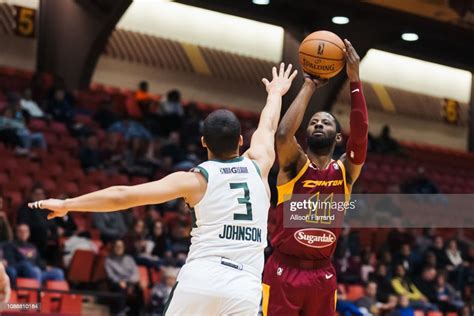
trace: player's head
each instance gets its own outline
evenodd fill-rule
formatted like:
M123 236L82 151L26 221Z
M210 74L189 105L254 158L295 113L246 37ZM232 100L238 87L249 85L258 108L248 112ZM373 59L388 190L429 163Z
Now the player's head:
M342 141L341 129L341 125L334 115L328 112L321 111L314 114L311 118L308 124L306 133L307 138L307 142L309 150L314 153L327 153L335 147L336 143Z
M204 121L203 130L202 145L206 148L217 158L222 159L226 159L235 155L243 142L241 134L241 126L239 121L235 114L227 110L217 110L208 115Z

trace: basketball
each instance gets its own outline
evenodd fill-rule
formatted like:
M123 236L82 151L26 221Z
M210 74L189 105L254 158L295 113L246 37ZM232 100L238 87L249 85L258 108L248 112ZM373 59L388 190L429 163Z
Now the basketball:
M310 34L304 39L299 48L299 61L304 71L309 74L323 78L331 78L335 76L343 69L345 62L344 50L345 44L339 36L329 31L318 31Z

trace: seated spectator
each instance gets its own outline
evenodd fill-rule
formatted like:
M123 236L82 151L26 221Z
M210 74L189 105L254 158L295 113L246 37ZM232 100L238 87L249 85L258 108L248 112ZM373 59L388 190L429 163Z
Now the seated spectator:
M160 118L160 122L159 124L161 131L161 135L167 136L171 131L175 131L180 129L184 112L181 101L181 93L177 90L172 90L167 93L166 101L161 103L158 109L158 114Z
M135 137L131 140L129 148L125 152L123 158L123 169L127 174L135 176L148 177L153 174L156 167L153 162L149 160L147 154L149 143L147 140Z
M102 143L100 147L101 155L101 160L103 161L106 172L113 174L118 173L118 171L121 167L123 158L123 148L120 134L116 133L107 133L105 138Z
M414 238L412 234L403 227L402 228L401 223L396 223L396 227L391 229L387 237L387 244L391 253L395 253L396 254L400 252L401 248L401 246L405 244L412 245L414 242Z
M415 277L414 282L415 285L426 298L432 303L437 303L437 296L435 284L435 281L437 273L434 266L425 266L422 270L422 272L420 276Z
M388 303L384 304L385 303L380 303L377 299L377 283L373 282L368 282L365 287L364 296L355 302L361 312L362 311L366 315L382 315L394 309L396 305L397 301L392 299Z
M416 240L416 244L418 248L422 253L426 251L429 248L433 246L434 239L436 234L436 229L432 227L428 228L429 227L426 227L422 229L422 234L417 237Z
M95 135L91 134L86 139L84 143L81 147L79 151L79 156L81 163L81 167L87 172L96 170L102 168L102 156L98 144L98 140Z
M441 273L436 277L435 290L437 304L443 312L459 312L463 309L464 305L465 305L460 296L452 286L446 282L446 273Z
M174 255L180 252L184 253L188 253L191 241L190 231L192 227L181 222L177 225L175 225L171 231L170 242L170 249Z
M124 254L125 250L124 244L122 240L116 240L113 244L112 252L106 259L105 264L105 268L111 291L119 293L126 297L126 300L120 300L113 305L114 309L112 312L115 314L126 313L128 309L131 315L138 315L143 302L142 294L142 290L139 283L139 273L137 265L131 256Z
M142 219L138 219L134 221L133 230L128 233L124 238L126 253L131 255L135 260L138 265L142 265L151 268L155 268L158 270L160 266L160 262L158 257L152 255L152 251L154 246L153 242L146 238L147 234L144 221Z
M436 268L439 270L444 270L448 264L449 263L444 247L444 242L443 237L439 236L435 236L434 242L433 246L428 249L429 252L433 253L436 259Z
M58 268L47 266L40 256L36 246L28 242L30 235L30 230L28 224L20 223L16 228L16 240L5 245L3 249L5 258L8 264L7 267L7 272L11 280L12 284L16 284L16 277L34 278L41 284L46 281L51 280L64 280L64 274L62 270Z
M152 289L151 298L152 315L161 315L164 311L165 306L167 301L168 301L172 291L176 284L176 281L179 269L171 267L166 267L168 268L163 268L163 274L162 283L154 285Z
M50 262L55 262L57 258L52 258L58 254L58 237L57 226L55 225L55 221L50 221L46 218L49 212L48 210L38 210L32 211L27 204L30 201L34 201L43 200L47 198L46 192L41 184L37 183L32 188L29 196L20 207L17 212L17 223L23 223L27 224L31 233L31 242L36 246L40 253L41 257L45 258Z
M99 106L93 117L93 118L99 125L102 129L107 129L119 120L119 118L117 114L112 110L113 106L109 96L109 98L102 101Z
M397 141L393 138L391 137L391 133L390 128L388 125L384 125L382 129L380 136L376 139L376 150L378 153L387 154L399 154L400 152L400 146Z
M122 121L118 121L109 127L108 132L113 133L118 133L122 135L127 142L133 138L143 138L149 140L152 138L152 134L142 125L139 122L128 119Z
M375 272L369 275L369 281L374 281L377 285L377 300L384 303L389 303L389 296L394 293L391 283L390 277L387 272L387 266L384 264L379 264Z
M63 122L70 127L72 127L74 122L74 106L69 98L66 97L66 91L62 88L56 88L53 93L51 97L47 100L46 107L46 112L51 115L54 120L58 121Z
M412 251L410 245L407 243L403 244L402 243L400 250L396 256L394 260L394 265L400 264L404 267L407 273L408 274L412 274L416 266L419 262L419 258L416 257L416 252Z
M424 167L419 167L417 170L417 175L412 179L406 182L401 185L402 193L413 194L436 194L440 192L436 184L430 179L426 176ZM438 198L434 199L429 199L435 202L440 199Z
M461 252L458 248L456 240L450 240L447 246L445 251L448 264L446 268L449 272L450 281L454 284L456 288L461 289L463 288L465 283L465 279L467 276L469 264L462 258Z
M155 220L153 228L150 238L153 244L153 248L151 254L157 258L162 259L166 262L168 262L172 254L169 250L170 248L170 242L164 231L163 223L159 220Z
M408 298L412 307L422 309L426 311L431 310L435 310L437 309L435 305L431 304L428 300L412 282L407 275L403 265L400 264L396 266L395 275L391 282L393 288L398 295Z
M177 132L171 132L169 135L167 143L161 148L161 155L171 157L173 161L173 164L176 164L184 160L185 157L185 153L181 144L181 137L179 133Z
M25 111L29 114L30 117L37 118L45 118L45 114L42 109L38 106L37 102L32 99L32 93L30 88L28 88L24 90L22 97L20 100L21 109Z
M362 255L361 275L361 279L364 283L368 282L369 275L374 272L375 272L375 266L376 268L377 261L375 253L368 251L364 251Z
M8 130L14 133L21 143L21 146L27 150L31 149L33 147L37 147L42 149L46 149L47 147L46 141L43 134L38 132L30 132L21 118L19 119L14 118L14 112L12 108L6 108L4 111L2 116L0 116L0 130ZM17 140L13 142L19 142Z
M406 296L400 295L398 299L398 305L390 316L415 316L415 312L414 308L410 306L410 302L409 300Z
M202 135L202 130L203 122L202 115L201 111L197 107L196 103L192 102L186 106L186 119L183 123L180 133L182 135L186 135L185 143L200 143L200 135ZM249 141L251 138L244 137L244 141L248 139Z
M8 241L12 241L13 237L12 229L8 220L7 214L3 211L3 204L2 193L0 189L0 243Z
M145 215L144 222L145 220L146 229L149 235L147 236L150 238L152 237L156 221L161 221L162 218L161 213L159 210L156 206L151 206L151 205L145 207Z
M100 231L101 239L105 242L109 242L114 240L119 239L124 237L128 230L127 226L126 221L122 212L101 212L99 213L93 213L92 217L94 226Z

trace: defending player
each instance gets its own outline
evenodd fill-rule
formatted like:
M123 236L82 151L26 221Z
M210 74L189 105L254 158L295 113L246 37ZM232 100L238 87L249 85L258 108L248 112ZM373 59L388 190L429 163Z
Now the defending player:
M278 187L278 206L276 210L276 228L272 241L274 252L267 262L264 271L264 299L263 308L267 315L307 315L330 316L335 314L336 294L336 276L331 261L339 234L344 212L336 212L335 223L320 221L317 229L311 228L302 229L287 228L283 227L283 203L290 198L292 194L303 194L315 197L341 195L343 200L349 196L352 185L358 177L366 157L368 125L367 110L359 77L359 57L349 41L345 40L346 50L347 74L350 80L351 97L352 107L350 117L350 135L345 153L336 162L332 159L335 146L342 139L340 125L336 118L328 112L316 112L310 120L306 132L308 146L306 154L297 142L295 135L302 121L307 105L316 88L325 84L324 80L312 79L307 76L301 90L284 116L277 131L277 154L280 166L277 183Z
M128 209L136 206L161 203L178 198L184 198L193 209L193 222L191 246L187 261L181 270L165 310L165 315L257 315L261 296L261 277L264 261L263 251L266 246L267 220L270 193L267 178L275 159L274 138L281 110L281 99L290 87L297 71L291 72L291 64L286 70L282 62L279 71L273 66L273 80L263 79L268 95L266 106L262 111L258 127L252 136L250 148L240 157L239 148L243 142L239 121L231 111L220 110L211 113L204 122L202 144L208 151L208 160L189 172L176 172L158 181L134 186L116 186L71 199L61 200L52 199L30 203L30 207L47 209L52 211L48 218L63 216L69 211L105 212Z

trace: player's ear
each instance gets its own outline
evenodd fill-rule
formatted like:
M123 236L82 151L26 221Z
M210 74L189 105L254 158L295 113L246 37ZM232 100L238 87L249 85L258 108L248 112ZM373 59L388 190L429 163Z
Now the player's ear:
M239 147L243 146L243 137L241 134L239 137Z
M201 136L201 143L202 147L207 148L207 145L203 136Z
M337 144L341 143L343 139L342 134L343 133L337 133L336 138L336 142Z

